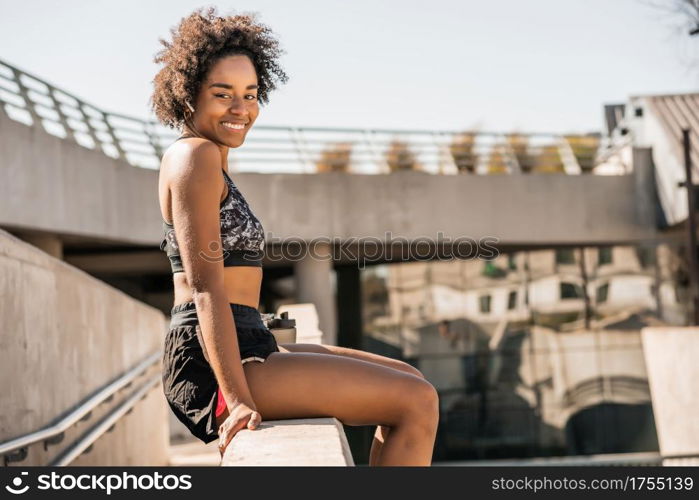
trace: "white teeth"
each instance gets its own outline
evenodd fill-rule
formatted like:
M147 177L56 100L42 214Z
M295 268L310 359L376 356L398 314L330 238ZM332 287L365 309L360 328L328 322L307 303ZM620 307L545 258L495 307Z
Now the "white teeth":
M241 130L244 128L244 124L235 124L228 122L222 122L222 125L227 128L239 130Z

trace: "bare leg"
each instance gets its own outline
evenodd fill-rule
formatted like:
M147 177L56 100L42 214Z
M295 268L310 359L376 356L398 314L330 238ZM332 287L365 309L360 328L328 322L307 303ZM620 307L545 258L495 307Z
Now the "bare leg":
M390 427L379 425L376 429L373 439L370 451L369 458L369 465L374 466L378 464L380 457L382 448L387 437L390 431Z
M331 345L317 344L291 343L293 344L279 344L281 352L312 352L339 355L372 362L418 376L423 379L426 377L416 368L405 362L373 353L359 350ZM390 427L379 425L376 429L372 442L369 457L369 465L373 466L378 463L383 445L390 431Z
M347 425L379 425L391 428L391 434L386 437L375 465L430 465L439 416L438 397L433 386L423 379L408 373L374 363L348 357L308 352L274 352L262 363L247 363L244 368L253 399L264 420L334 416Z

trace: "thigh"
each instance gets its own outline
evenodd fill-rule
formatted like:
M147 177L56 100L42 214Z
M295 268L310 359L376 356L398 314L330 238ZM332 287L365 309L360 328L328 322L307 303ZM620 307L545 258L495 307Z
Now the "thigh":
M311 352L280 352L271 353L264 363L247 363L244 368L248 385L253 399L264 420L322 417L335 417L347 425L396 425L412 414L413 410L430 407L433 403L435 392L433 387L426 381L410 374L374 363L348 357Z
M378 364L412 374L421 378L424 378L423 374L416 368L406 362L373 353L355 349L331 345L306 343L287 343L278 345L281 352L311 352L344 356Z

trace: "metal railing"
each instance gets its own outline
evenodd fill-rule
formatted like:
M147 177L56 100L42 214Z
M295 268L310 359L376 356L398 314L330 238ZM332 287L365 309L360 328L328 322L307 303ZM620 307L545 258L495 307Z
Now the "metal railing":
M159 362L163 352L157 351L118 378L104 386L58 421L41 428L35 431L9 440L0 444L0 455L4 456L4 465L13 462L23 461L27 456L29 446L42 442L46 451L49 445L54 445L62 442L67 430L82 421L88 420L97 407L112 400L117 392L132 385L134 381ZM76 458L82 453L89 450L92 444L103 434L113 428L117 420L130 412L133 407L137 404L160 379L160 373L149 378L124 401L59 455L50 465L66 465Z
M568 135L545 133L500 133L474 130L452 131L294 127L257 125L248 133L245 145L229 156L231 171L247 171L296 173L337 172L362 173L385 173L401 170L414 170L430 173L512 174L534 172L576 175L590 171L594 167L601 143L600 134ZM178 135L153 120L144 120L102 110L81 99L5 62L0 61L0 110L13 119L31 126L39 126L49 133L140 167L158 168L163 152Z

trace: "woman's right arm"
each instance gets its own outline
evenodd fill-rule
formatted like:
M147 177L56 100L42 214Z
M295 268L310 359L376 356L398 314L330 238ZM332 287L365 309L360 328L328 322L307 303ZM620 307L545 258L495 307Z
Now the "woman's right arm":
M244 373L234 324L223 281L223 255L220 235L219 206L220 194L223 190L224 180L221 170L221 155L217 146L203 139L179 144L170 160L172 217L186 279L192 290L202 337L210 363L231 415L241 403L252 410L256 410Z

